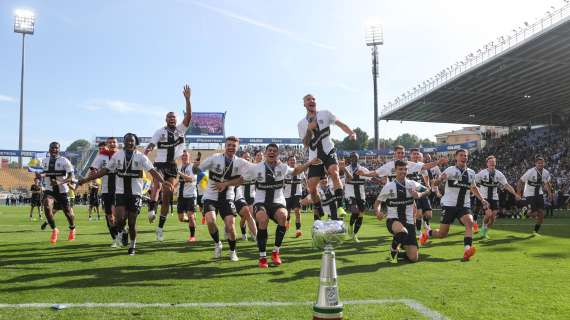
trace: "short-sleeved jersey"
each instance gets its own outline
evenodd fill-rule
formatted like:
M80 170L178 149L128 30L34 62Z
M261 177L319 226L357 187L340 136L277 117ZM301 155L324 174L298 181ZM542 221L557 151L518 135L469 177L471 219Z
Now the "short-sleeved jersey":
M44 190L63 194L67 194L69 190L67 183L62 183L66 178L68 174L73 174L73 167L71 163L67 158L59 155L55 157L49 157L42 159L41 166L42 166L45 177L43 180L43 184ZM52 186L52 181L54 181L59 185L55 187Z
M181 157L185 147L185 135L188 128L182 122L172 129L167 127L160 128L156 131L151 139L151 143L155 145L157 149L155 160L156 163L170 163L175 161Z
M358 164L354 165L346 166L346 170L351 174L352 178L345 180L345 195L349 198L353 198L361 200L365 200L366 196L365 191L365 184L367 179L356 174L359 170L366 174L370 172L368 169Z
M393 160L386 163L376 170L376 173L381 177L387 177L389 181L394 180L396 176L395 165L395 161ZM421 172L423 167L423 163L416 163L407 161L407 175L415 174L417 172Z
M115 172L109 172L108 174L102 177L102 194L114 194L115 188ZM111 158L110 156L103 154L98 154L92 163L91 168L99 170L106 168Z
M134 150L128 159L125 150L121 150L114 154L107 165L108 170L116 173L115 186L115 194L138 195L142 195L144 183L143 176L143 171L149 171L155 168L149 159L142 153L138 151Z
M543 193L543 187L544 183L551 181L551 176L548 170L544 169L540 172L535 167L526 171L524 175L520 178L525 184L523 196L526 197L542 195Z
M216 182L222 182L238 178L244 174L249 168L250 163L244 159L234 156L230 159L220 152L211 156L201 163L199 167L201 171L209 171L208 181L206 189L204 192L203 199L206 200L216 201L227 200L234 201L235 195L235 186L228 186L224 191L218 192L215 187Z
M384 186L379 194L377 199L381 202L385 202L387 207L387 218L392 219L399 219L400 222L410 224L414 223L414 210L413 210L415 202L410 190L422 191L426 190L424 186L417 182L409 179L405 179L404 185L395 179Z
M445 185L445 192L442 198L441 202L443 206L458 207L470 208L470 188L476 186L475 181L475 173L472 169L466 168L461 169L455 166L450 166L442 173L448 176Z
M476 184L479 185L480 190L482 197L488 200L499 200L497 189L502 187L508 184L507 180L503 173L496 169L492 171L486 169L482 169L476 176Z
M179 171L185 175L189 176L193 179L190 181L185 181L181 176L179 180L179 185L178 196L185 198L191 198L196 197L197 193L196 187L196 182L197 176L194 171L192 164L188 164L179 166Z
M280 204L286 207L286 202L284 194L285 181L285 177L292 174L294 170L284 163L279 163L274 167L270 166L267 162L262 162L255 164L251 164L246 174L244 174L244 178L255 180L255 185L256 191L254 201L255 204L259 203L263 203L267 205L276 204Z
M329 110L321 110L316 112L317 128L313 132L313 136L310 143L309 150L309 161L310 161L318 157L319 150L328 155L334 147L333 143L330 136L330 126L336 123L336 117ZM306 117L299 121L298 126L299 137L302 139L305 137L309 123L309 119Z
M293 196L301 196L302 194L302 188L303 182L305 178L305 173L301 173L295 176L291 174L287 174L285 177L285 183L284 194L285 198L290 198Z

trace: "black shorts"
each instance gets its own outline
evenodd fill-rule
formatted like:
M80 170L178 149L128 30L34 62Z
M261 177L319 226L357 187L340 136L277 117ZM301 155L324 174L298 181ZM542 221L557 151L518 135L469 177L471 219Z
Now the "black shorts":
M319 152L318 157L323 163L316 165L312 165L309 167L308 178L317 177L322 178L326 176L326 173L331 165L338 164L338 161L336 153L336 148L334 148L327 154Z
M235 201L234 202L236 209L237 213L239 214L243 208L248 206L248 205L247 201L243 198L242 198Z
M246 203L251 206L252 205L254 204L254 199L255 198L251 197L246 196L245 199Z
M31 202L31 206L34 207L40 207L41 205L41 198L40 194L35 194L37 195L32 195Z
M416 230L414 225L410 224L402 223L408 231L406 236L402 244L403 245L410 245L418 247L418 244L416 236ZM395 235L395 234L392 229L393 223L397 221L401 223L400 219L394 218L389 218L386 223L388 231L393 235Z
M540 195L536 196L526 197L526 199L528 203L531 207L531 211L542 210L544 209L544 197L543 195Z
M214 201L206 199L203 202L203 213L212 212L218 212L223 220L227 216L231 215L235 217L237 214L236 208L234 202L230 200Z
M420 198L415 200L415 201L417 209L423 211L421 212L432 211L431 203L427 197L424 197Z
M171 178L177 178L178 174L178 170L177 165L175 162L156 162L155 161L154 166L158 172L162 175L164 179Z
M445 224L449 225L453 224L453 223L455 219L460 220L464 215L471 214L470 209L471 208L464 207L444 206L442 207L441 216L441 224Z
M184 197L178 197L177 202L177 213L180 214L185 212L189 212L194 213L195 209L195 198L193 197L186 198Z
M355 206L357 206L358 210L361 212L365 211L366 207L366 204L364 200L359 199L352 197L351 196L348 200L348 202L350 207Z
M139 215L142 205L142 197L139 195L117 194L115 194L115 206L118 207L125 207L126 210L130 212L134 212Z
M197 198L197 202L198 206L202 207L203 204L202 197L203 199L203 195L198 195Z
M99 198L97 197L90 197L89 200L89 205L93 207L98 207L99 205Z
M112 209L114 205L115 201L114 200L115 196L114 193L103 193L101 196L101 198L103 206L104 211L107 215L112 214Z
M272 204L268 206L264 203L256 203L254 206L254 214L255 214L259 211L265 211L269 218L275 222L276 223L278 222L277 221L275 217L277 210L282 208L286 209L286 207L281 204L277 203L272 203Z
M289 211L291 211L299 208L299 210L301 206L300 204L301 196L296 195L289 198L286 198L286 209Z
M55 193L52 191L45 190L43 195L43 199L47 198L48 196L53 198L54 199L53 208L55 210L62 210L66 208L70 208L71 206L67 194L61 193Z

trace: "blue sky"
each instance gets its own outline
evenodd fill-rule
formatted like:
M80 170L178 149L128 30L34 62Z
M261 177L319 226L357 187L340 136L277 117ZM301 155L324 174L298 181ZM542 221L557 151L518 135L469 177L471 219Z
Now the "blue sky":
M86 1L56 0L1 0L0 8L0 149L17 149L18 133L21 37L12 32L13 11L18 8L32 9L36 14L36 33L26 40L25 129L24 150L46 149L49 141L56 140L66 145L78 138L92 139L96 136L121 135L129 131L147 137L164 124L164 114L172 109L180 114L183 107L182 88L186 82L192 86L194 111L227 111L226 133L246 137L296 137L296 123L304 114L301 97L310 92L316 96L319 108L328 109L352 127L360 127L373 136L373 125L370 52L364 43L365 21L378 20L384 25L385 43L380 52L380 106L490 41L527 21L531 22L562 1L489 1L425 0L405 1L353 0L285 1L267 0L219 1L197 0L108 0ZM433 140L435 134L454 129L457 125L392 122L380 124L381 137L394 137L407 131ZM341 130L334 130L333 137L342 138Z

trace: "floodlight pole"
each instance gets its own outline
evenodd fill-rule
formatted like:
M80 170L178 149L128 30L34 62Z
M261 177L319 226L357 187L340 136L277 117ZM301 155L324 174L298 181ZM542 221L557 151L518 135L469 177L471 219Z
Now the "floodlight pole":
M378 64L378 50L377 45L374 45L372 49L372 64L373 84L374 106L374 146L376 150L379 150L379 134L378 113L378 93L377 86L378 72L377 68Z
M379 150L379 136L378 103L378 73L379 75L378 66L378 46L383 44L383 33L381 25L376 24L368 26L367 34L366 38L366 45L372 47L372 65L373 85L374 107L374 146L375 150Z
M19 148L18 165L19 169L23 167L22 159L23 143L23 102L24 80L24 75L25 41L25 33L22 33L22 50L21 73L20 96L20 107L19 130Z

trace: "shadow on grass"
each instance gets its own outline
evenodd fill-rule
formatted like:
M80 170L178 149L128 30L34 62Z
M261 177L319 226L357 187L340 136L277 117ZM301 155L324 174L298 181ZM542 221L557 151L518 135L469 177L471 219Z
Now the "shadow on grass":
M251 276L260 274L252 265L238 265L219 267L211 264L210 261L196 260L196 261L174 264L169 264L158 266L128 266L84 269L50 273L46 272L29 275L24 275L1 281L0 284L11 284L20 283L25 284L14 287L0 289L1 292L21 292L45 289L68 289L81 288L131 286L166 287L174 285L165 282L176 279L187 280L191 279L198 280L217 278L233 278L237 275L242 276ZM53 283L45 285L35 285L29 284L35 281L54 281L61 278L64 282Z

